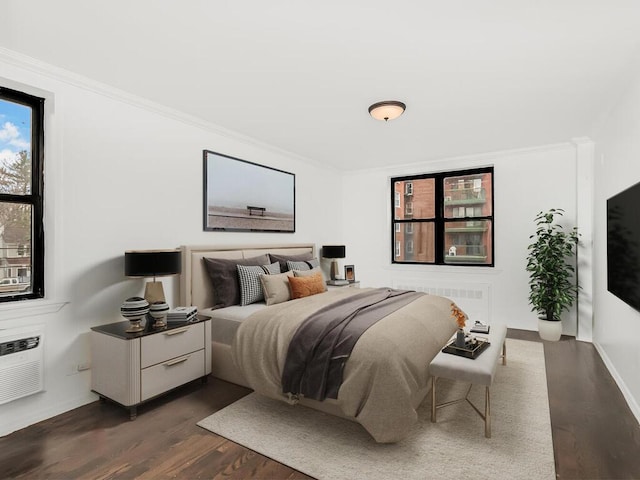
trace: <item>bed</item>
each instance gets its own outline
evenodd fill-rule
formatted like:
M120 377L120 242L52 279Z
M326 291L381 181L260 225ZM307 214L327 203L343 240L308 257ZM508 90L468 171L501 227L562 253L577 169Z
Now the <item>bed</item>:
M183 268L180 289L180 305L197 305L199 312L212 317L212 374L221 379L248 387L263 395L294 404L299 404L352 420L361 424L378 443L397 442L406 436L417 419L416 409L428 393L429 381L428 365L456 330L455 318L451 316L451 301L443 297L420 294L367 328L354 346L343 368L341 384L335 398L327 398L321 401L298 395L285 394L282 390L282 375L290 341L306 318L336 302L350 302L368 295L378 295L378 289L335 288L325 292L267 306L264 302L211 308L218 303L217 295L224 296L219 279L212 280L210 266L214 263L248 262L265 255L269 258L318 257L314 244L292 244L288 245L232 246L182 246Z

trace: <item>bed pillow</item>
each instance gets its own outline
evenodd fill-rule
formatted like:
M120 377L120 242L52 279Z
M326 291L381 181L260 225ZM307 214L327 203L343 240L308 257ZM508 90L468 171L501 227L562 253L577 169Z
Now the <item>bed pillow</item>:
M319 266L318 266L308 270L293 270L293 275L296 277L302 277L314 275L317 273L321 274L323 278L323 282L325 279L324 274L322 271Z
M313 254L310 252L302 254L294 255L281 255L269 253L270 261L273 262L279 262L281 267L281 272L287 272L287 261L305 261L313 259Z
M312 275L300 277L289 277L288 279L291 290L291 298L296 299L305 297L325 292L326 286L320 271Z
M280 264L277 262L270 265L253 266L237 265L240 288L240 304L243 306L264 300L263 288L260 279L262 277L268 275L273 271L275 275L280 273Z
M306 270L310 270L316 267L319 267L319 263L317 259L313 258L306 261L290 261L290 260L286 262L287 268L288 269L284 271L293 270L303 271Z
M273 305L291 300L291 296L288 278L294 275L294 272L289 271L284 273L268 275L263 275L259 277L262 285L266 305Z
M208 274L211 279L214 292L215 303L212 308L221 308L239 304L240 302L240 289L237 269L237 265L265 265L270 263L267 254L246 259L224 259L205 257L203 259Z

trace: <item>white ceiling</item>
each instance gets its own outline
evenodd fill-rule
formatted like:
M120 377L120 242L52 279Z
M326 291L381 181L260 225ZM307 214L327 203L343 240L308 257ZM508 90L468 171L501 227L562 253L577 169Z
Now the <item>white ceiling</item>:
M590 134L594 122L611 106L640 65L640 0L329 0L314 2L299 0L92 0L1 0L0 5L0 45L173 108L310 159L344 169L359 169L560 142ZM372 119L367 112L368 105L381 100L399 100L408 104L406 113L388 124ZM215 145L201 147L216 150Z

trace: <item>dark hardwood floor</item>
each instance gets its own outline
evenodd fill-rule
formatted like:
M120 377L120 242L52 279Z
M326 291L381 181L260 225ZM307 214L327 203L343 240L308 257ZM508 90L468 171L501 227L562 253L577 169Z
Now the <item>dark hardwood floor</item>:
M305 479L309 477L198 427L195 422L247 394L248 389L212 378L207 384L195 382L140 407L136 421L129 421L126 410L111 403L95 402L0 438L0 478L33 479L171 478L252 479ZM640 428L617 387L593 346L564 336L558 343L544 342L556 470L558 479L640 479ZM536 333L510 329L508 337L539 341ZM530 478L535 479L535 471Z

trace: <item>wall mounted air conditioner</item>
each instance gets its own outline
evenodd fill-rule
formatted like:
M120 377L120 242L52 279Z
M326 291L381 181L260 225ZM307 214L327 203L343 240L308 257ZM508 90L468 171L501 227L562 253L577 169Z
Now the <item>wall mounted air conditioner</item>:
M29 326L0 330L0 405L35 393L44 390L43 367L43 328L38 326Z

